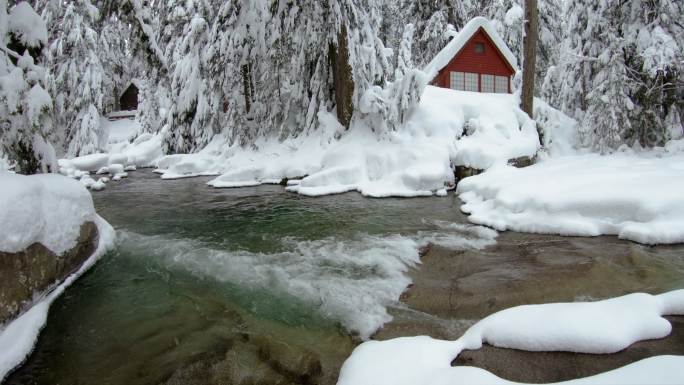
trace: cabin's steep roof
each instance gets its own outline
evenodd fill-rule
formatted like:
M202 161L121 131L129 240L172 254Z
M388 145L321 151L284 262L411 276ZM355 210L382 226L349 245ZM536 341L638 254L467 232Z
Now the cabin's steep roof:
M435 57L423 70L427 74L429 78L434 78L458 53L481 27L489 36L491 40L514 71L518 70L516 57L511 51L499 35L489 20L483 17L475 17L466 24L458 33Z
M132 85L136 87L139 91L143 89L143 84L142 80L135 78L132 79L126 83L125 82L126 86L123 89L119 94L119 98L121 98L131 86Z

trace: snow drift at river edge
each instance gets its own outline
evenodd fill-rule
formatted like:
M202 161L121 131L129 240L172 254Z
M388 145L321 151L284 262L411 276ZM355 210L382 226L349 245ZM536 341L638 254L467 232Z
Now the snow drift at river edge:
M641 293L589 303L564 303L518 306L495 313L473 325L462 337L455 341L436 340L426 336L401 338L385 341L370 341L358 346L343 366L338 380L338 385L360 385L477 384L515 384L480 368L461 366L452 367L451 362L464 350L480 349L484 342L497 346L532 351L564 351L601 354L619 351L640 340L666 337L671 332L671 325L662 315L684 315L684 289L655 296ZM680 384L684 379L684 374L681 370L684 356L656 356L595 376L565 382L561 384Z

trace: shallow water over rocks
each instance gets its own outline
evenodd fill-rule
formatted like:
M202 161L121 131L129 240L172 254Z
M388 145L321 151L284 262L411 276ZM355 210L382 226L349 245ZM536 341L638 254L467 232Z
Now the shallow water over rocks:
M46 327L30 360L6 380L6 384L335 384L339 367L360 339L394 317L374 338L388 338L402 335L429 334L435 337L454 338L476 320L502 308L519 304L607 297L634 291L658 292L684 286L684 246L648 247L611 238L569 238L511 233L500 234L495 245L493 231L468 225L457 198L367 199L356 193L310 198L284 192L280 185L235 189L213 189L204 185L205 178L163 181L149 171L138 171L122 182L109 184L105 191L94 193L96 208L119 231L118 247L55 301ZM419 252L428 243L432 245L420 264ZM412 279L413 287L396 301Z

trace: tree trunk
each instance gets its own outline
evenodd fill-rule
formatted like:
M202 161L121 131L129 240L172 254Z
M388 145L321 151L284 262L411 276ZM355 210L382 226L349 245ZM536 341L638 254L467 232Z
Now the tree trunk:
M533 104L535 76L536 58L538 35L538 15L537 0L525 0L525 17L523 47L523 73L522 96L522 110L527 113L533 119Z
M243 90L245 102L245 110L248 115L251 109L252 96L251 75L251 65L247 64L243 64L241 68L241 72L243 84Z
M351 66L349 62L349 56L346 27L343 24L338 34L337 45L331 43L329 49L330 60L333 73L333 79L335 102L337 109L337 116L340 123L348 129L350 124L353 111L353 99L354 85Z

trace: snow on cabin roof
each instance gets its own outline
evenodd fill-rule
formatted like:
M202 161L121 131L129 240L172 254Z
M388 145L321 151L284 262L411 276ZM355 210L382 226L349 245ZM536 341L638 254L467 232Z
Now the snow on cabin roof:
M489 20L483 17L475 17L466 24L458 33L433 59L423 70L427 74L429 78L434 78L459 52L475 33L481 28L485 31L506 60L514 70L518 70L517 63L517 59L499 35Z

